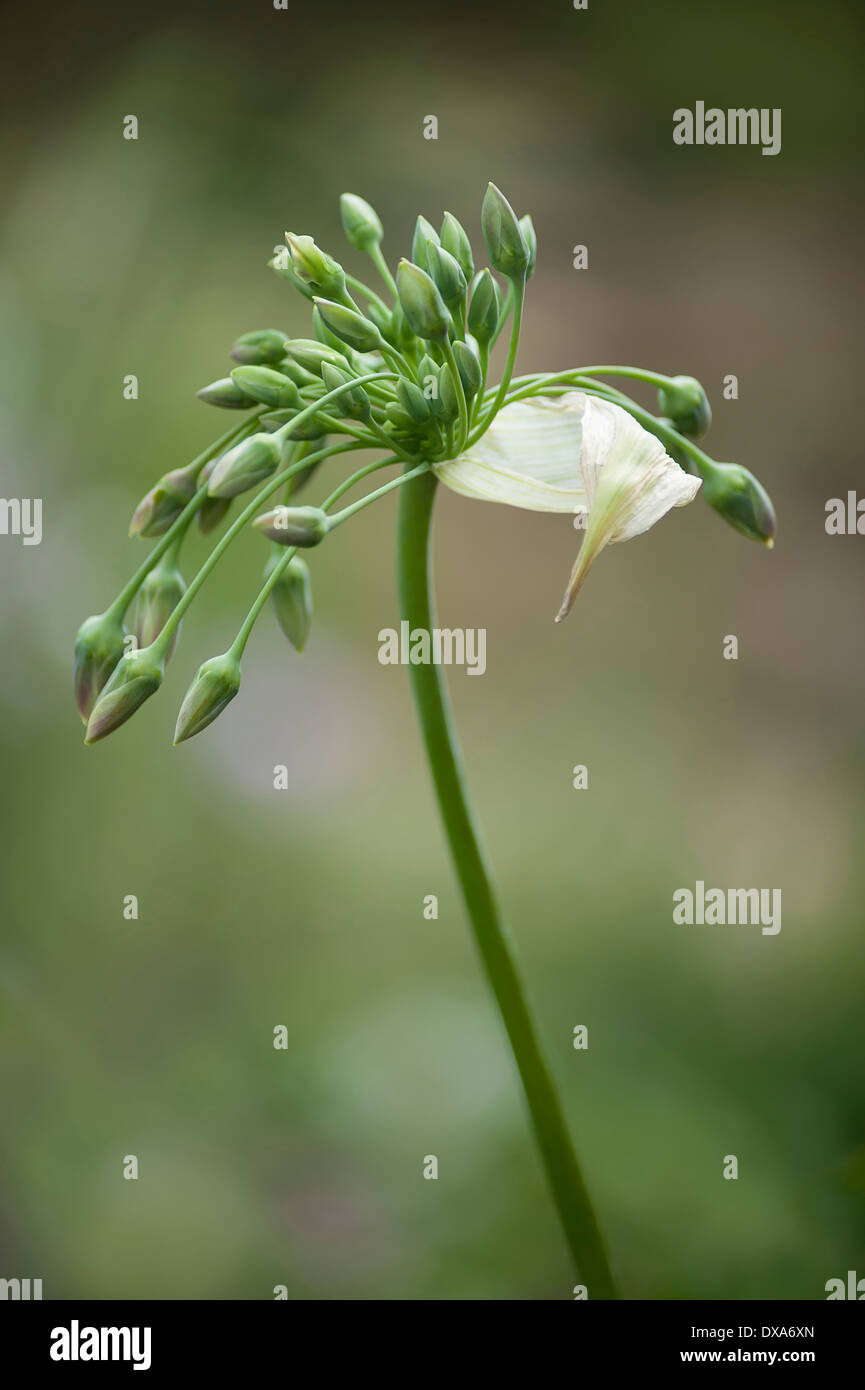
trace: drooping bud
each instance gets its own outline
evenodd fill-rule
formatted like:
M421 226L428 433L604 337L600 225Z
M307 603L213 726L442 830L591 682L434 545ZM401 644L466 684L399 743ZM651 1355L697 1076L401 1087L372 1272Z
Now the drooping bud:
M399 264L397 275L397 286L401 305L412 331L419 337L426 340L442 340L447 337L451 324L451 318L438 289L428 273L415 264L404 259Z
M285 237L291 256L292 266L298 278L316 295L340 298L345 294L346 287L344 271L339 263L320 249L312 237L286 233Z
M402 377L397 381L396 392L399 403L412 420L418 423L424 423L430 417L430 404L420 387Z
M293 507L281 505L253 520L253 526L274 542L286 546L313 547L321 543L328 531L330 523L326 513L317 507Z
M160 536L167 531L193 497L198 487L197 474L185 467L165 474L141 500L133 513L129 528L129 535L150 538Z
M423 269L427 269L427 245L430 241L435 244L439 244L439 236L435 229L427 219L419 215L416 221L412 239L411 258L413 263Z
M481 222L491 266L510 279L519 279L526 273L530 259L530 253L518 219L507 199L495 185L490 182L483 201Z
M245 410L251 408L256 402L239 389L231 377L225 377L209 384L197 392L197 397L206 403L223 408Z
M196 515L199 530L202 535L209 534L218 527L231 507L231 499L205 496L200 505Z
M427 262L429 274L439 291L445 304L455 318L461 312L467 292L467 282L459 263L451 253L433 243L427 243Z
M248 365L234 369L231 374L232 379L239 388L256 401L272 408L287 408L300 409L301 402L297 386L287 376L271 367L258 365Z
M259 432L241 441L218 460L208 481L208 495L212 497L231 498L247 490L272 475L282 460L282 450L276 438L264 432Z
M160 634L174 609L185 591L186 586L170 550L145 578L139 590L136 603L134 630L139 648L148 647ZM173 653L179 633L179 627L174 633L165 654L166 666Z
M149 647L126 653L116 665L92 711L86 728L85 743L91 744L105 737L126 722L159 687L164 675L164 660L161 651L156 654Z
M440 240L442 248L449 252L457 261L467 281L471 279L474 273L474 264L470 241L464 229L458 220L450 212L445 212L442 225Z
M288 357L309 372L320 377L322 362L326 360L337 366L345 366L347 359L345 355L313 339L291 339L286 345L286 353Z
M677 431L696 439L706 434L711 423L711 410L706 393L699 381L686 375L672 378L669 385L658 390L658 399L660 412L671 419Z
M353 387L351 377L339 368L325 362L322 366L322 380L328 393L342 386L347 388L342 395L332 402L330 408L335 408L349 418L364 422L369 420L371 415L371 401L363 387Z
M383 237L383 228L380 218L368 202L359 196L351 193L344 193L340 198L340 210L343 228L350 244L362 252L367 252L370 248L379 244Z
M481 367L477 357L468 345L462 342L456 342L453 346L453 351L466 397L471 398L476 394L480 387L482 379Z
M699 470L703 480L703 495L709 503L729 524L746 537L773 547L777 526L772 502L762 484L745 468L733 463L718 463L706 461Z
M98 697L116 666L124 654L126 633L122 620L110 611L89 617L81 626L77 634L74 649L74 690L76 705L82 721L86 724Z
M481 346L489 343L497 331L502 311L502 296L498 285L488 268L484 268L474 280L467 320L469 331Z
M359 352L368 352L377 350L382 342L381 334L375 324L358 312L347 307L329 300L316 297L315 303L324 323L337 338Z
M270 560L265 572L265 581L269 578L278 564L282 567L270 595L281 630L299 653L303 651L309 634L313 613L312 591L309 568L301 557L293 556L286 566L283 557L275 555Z
M177 720L174 737L174 745L183 742L200 732L215 720L237 694L241 681L241 670L239 661L228 652L206 661L201 665L184 698Z
M284 346L288 336L277 329L252 331L237 338L231 349L230 356L239 363L249 365L275 365L284 357Z

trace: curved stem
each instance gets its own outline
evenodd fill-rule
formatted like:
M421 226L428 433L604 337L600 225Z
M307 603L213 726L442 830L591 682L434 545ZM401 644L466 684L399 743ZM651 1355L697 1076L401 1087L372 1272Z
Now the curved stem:
M540 1046L491 879L490 872L468 797L446 684L439 665L409 665L414 697L447 839L486 976L499 1008L522 1082L532 1125L567 1242L591 1299L613 1299L618 1296L600 1230L567 1129L562 1108ZM405 486L399 498L398 569L401 617L413 627L431 631L434 625L429 552L430 526L437 479L430 473Z

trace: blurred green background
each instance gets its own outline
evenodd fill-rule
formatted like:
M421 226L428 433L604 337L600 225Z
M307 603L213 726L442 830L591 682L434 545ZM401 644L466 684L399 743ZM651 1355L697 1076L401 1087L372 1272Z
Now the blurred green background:
M512 1065L479 968L441 837L403 669L378 665L378 629L395 624L393 498L373 509L312 557L317 619L301 659L266 612L245 656L242 694L206 736L172 750L175 712L198 662L227 646L256 589L265 552L256 535L240 540L192 610L162 692L114 739L85 750L70 693L71 640L81 618L105 606L144 551L125 532L139 495L232 423L193 394L224 371L233 337L261 325L307 334L307 309L265 266L284 229L311 233L357 273L363 262L342 243L336 199L346 189L366 195L383 216L390 260L407 250L415 215L454 211L479 247L479 202L490 177L536 222L541 253L528 303L520 370L619 360L701 377L716 409L708 451L751 467L773 493L780 524L774 555L739 538L700 501L599 560L567 624L552 625L577 539L567 520L439 497L435 556L442 624L488 629L486 676L450 678L474 793L541 1027L626 1295L631 1298L823 1298L826 1279L865 1269L863 1055L863 539L825 536L824 504L862 479L854 356L861 326L861 194L851 176L862 116L860 7L832 2L572 5L273 7L188 3L8 10L2 91L2 493L45 499L42 546L0 538L3 596L0 1276L42 1277L45 1297L269 1298L278 1283L295 1299L569 1299L574 1280L527 1128ZM673 146L672 111L696 102L783 108L783 153ZM781 887L783 929L674 927L671 892L701 877L710 885ZM274 764L288 764L293 791L272 790ZM574 764L589 765L589 790L571 790ZM195 536L183 563L188 578L205 551ZM574 244L589 246L589 270L570 268ZM721 659L727 633L740 637L739 662ZM721 399L725 374L739 376L740 400ZM739 1156L739 1181L721 1179L724 1155ZM140 400L122 400L125 374L139 376ZM125 1154L139 1156L140 1180L122 1180ZM439 1181L422 1180L424 1155L438 1155ZM589 1051L572 1049L574 1025L589 1026ZM423 896L439 895L439 920L423 920ZM120 137L128 113L141 122L137 143ZM439 117L438 141L421 138L425 115ZM139 921L121 916L128 893L139 896ZM272 1049L276 1024L288 1027L289 1050Z

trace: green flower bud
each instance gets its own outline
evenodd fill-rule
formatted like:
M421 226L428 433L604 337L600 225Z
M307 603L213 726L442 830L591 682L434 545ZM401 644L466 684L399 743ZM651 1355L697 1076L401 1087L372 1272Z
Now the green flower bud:
M371 415L371 404L369 396L362 387L352 387L351 378L346 372L328 363L322 363L322 380L327 391L334 390L341 386L347 387L343 394L330 404L349 418L364 422L369 420Z
M286 345L286 354L290 359L315 376L320 377L322 362L326 360L337 366L345 366L347 361L345 353L341 353L315 340L305 339L292 339Z
M164 534L180 514L196 492L198 486L197 475L185 468L166 473L142 499L136 508L130 523L129 535L150 538Z
M164 674L164 662L162 654L154 654L151 647L131 651L120 658L93 709L86 728L85 743L91 744L105 737L129 719L145 701L160 687Z
M321 543L329 528L329 520L325 512L315 507L293 507L282 505L256 518L252 524L268 538L281 545L311 548Z
M262 431L241 441L218 460L208 480L208 495L214 497L231 498L253 487L273 474L281 462L282 452L279 442L272 436Z
M696 379L686 376L673 377L669 386L658 390L658 399L660 412L671 419L678 432L697 439L706 434L711 423L711 411L708 399L702 386Z
M184 698L178 717L174 737L174 745L183 742L200 732L215 720L237 694L241 681L241 670L239 661L228 652L205 661L200 667Z
M439 389L439 366L429 354L425 354L420 360L417 371L419 387L430 408L431 413L435 415L441 415L441 407Z
M89 617L81 626L77 634L74 649L74 691L76 704L82 721L86 724L98 697L124 653L126 632L121 619L113 615L109 612Z
M340 340L359 352L368 352L376 350L382 343L381 335L375 324L358 312L326 299L316 297L315 304L325 325Z
M430 417L430 404L420 387L400 377L396 387L397 398L402 408L411 418L415 423L424 423Z
M773 547L776 533L776 519L772 503L765 489L749 471L737 464L712 462L701 466L700 471L703 481L702 493L711 506L733 527L747 537Z
M245 410L251 408L256 402L239 389L230 376L213 382L203 388L197 392L197 397L206 403L223 408Z
M280 627L285 635L299 653L303 651L310 631L313 609L310 573L306 561L295 555L282 569L270 595ZM265 574L265 581L269 578L277 564L281 563L280 556L275 556L269 561Z
M537 238L531 215L526 213L518 222L529 252L529 260L526 272L526 279L531 278L535 268L537 256Z
M197 514L197 522L199 530L202 535L207 535L217 528L231 507L231 498L219 498L206 496L200 505Z
M311 237L286 233L285 237L291 256L292 266L299 280L304 284L316 295L340 298L345 294L346 285L344 272L339 263L321 250Z
M139 648L147 647L156 640L185 591L186 586L175 561L168 553L145 578L139 590L136 603L134 630ZM165 653L166 666L174 650L180 630L176 630Z
M458 341L453 344L453 351L466 397L470 398L474 396L480 387L482 379L481 367L477 357L468 345Z
M439 396L441 417L447 422L457 420L459 413L459 401L457 389L449 364L443 364L439 371Z
M490 262L494 269L512 280L521 278L526 272L530 261L530 253L519 222L509 202L495 185L490 182L483 201L481 222Z
M468 328L479 344L485 345L490 342L497 330L502 312L503 300L498 284L488 269L484 268L474 280L468 314Z
M466 278L455 257L446 250L432 243L427 244L427 262L429 274L439 291L445 304L454 316L461 308L465 301L467 286Z
M256 401L273 408L292 408L296 410L302 406L297 386L287 376L271 367L258 365L248 365L235 368L231 374L232 379L239 388Z
M287 335L278 330L259 330L244 334L237 338L229 355L238 363L250 365L276 365L283 357Z
M397 301L391 313L391 341L403 352L413 353L416 347L416 339L400 303Z
M267 262L268 266L273 269L280 278L286 281L304 297L311 300L314 292L297 274L293 265L288 247L286 246Z
M439 244L439 235L427 219L419 215L416 221L412 240L411 259L414 264L423 269L427 269L427 245L430 241L435 244Z
M276 370L293 382L299 389L319 382L318 375L312 373L290 358L283 358L276 366Z
M449 252L457 261L467 281L471 279L474 273L474 264L471 246L468 236L459 221L449 212L445 212L441 232L440 241L442 248Z
M403 259L398 266L397 283L400 303L411 328L418 337L428 340L442 340L447 337L451 326L451 318L437 287L428 273L415 264Z
M367 252L370 248L379 244L383 237L383 227L380 219L371 205L358 195L345 192L340 198L340 211L344 232L351 245L363 252Z
M405 410L401 405L393 403L386 406L385 415L387 419L401 434L414 434L416 430L416 425L412 415Z

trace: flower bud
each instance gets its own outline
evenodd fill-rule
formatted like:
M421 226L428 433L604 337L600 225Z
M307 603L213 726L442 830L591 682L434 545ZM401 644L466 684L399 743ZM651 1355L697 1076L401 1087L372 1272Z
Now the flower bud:
M129 719L145 701L160 687L164 674L164 661L162 653L154 654L151 647L126 653L116 665L90 715L84 742L91 744L105 737Z
M219 526L230 508L232 499L205 496L200 505L197 514L197 522L199 530L202 535L208 535Z
M185 467L165 474L142 499L136 508L130 523L129 535L150 538L162 535L167 531L194 495L198 487L197 476Z
M772 503L765 489L749 471L737 464L708 462L700 466L703 483L702 492L706 500L730 525L747 537L773 547L776 533L776 519Z
M393 425L400 434L408 435L416 433L416 425L412 415L399 404L391 403L385 409L385 415L388 422Z
M474 275L474 266L471 245L468 237L464 229L457 219L449 212L445 212L441 231L440 242L442 247L456 259L467 281Z
M229 376L215 381L204 387L197 392L197 397L206 403L223 408L236 409L249 409L255 404L254 400L243 392Z
M347 359L345 355L313 339L291 339L286 345L286 354L290 359L315 376L320 378L322 362L326 360L337 366L345 366Z
M293 556L286 566L277 554L269 562L265 572L265 581L269 578L277 564L283 566L270 595L281 630L299 653L303 651L310 631L313 611L311 582L309 568L301 557Z
M411 259L414 264L423 269L427 269L427 246L429 242L439 244L439 235L428 220L419 214L417 218L413 234L411 253Z
M346 236L351 245L363 252L367 252L370 248L379 244L383 237L383 227L380 219L371 205L358 195L345 192L340 198L340 210L343 228Z
M185 591L186 586L175 561L168 553L147 575L141 585L136 601L134 629L139 649L147 647L156 640ZM180 630L176 630L165 653L166 666L174 650Z
M440 414L446 423L457 419L459 414L459 401L457 389L452 372L448 364L443 364L439 371L439 390Z
M382 342L381 335L375 324L358 312L338 303L316 297L315 304L325 325L340 340L359 352L367 352L376 350Z
M661 413L670 418L678 432L696 438L701 438L708 430L711 423L711 411L708 399L702 386L696 379L686 376L678 376L671 379L670 384L658 390L658 400Z
M276 370L293 382L299 388L317 384L319 380L318 375L312 373L291 358L285 357L276 366Z
M231 374L232 379L239 388L256 401L272 408L287 408L300 409L301 403L298 388L287 376L271 367L258 365L246 365L234 369Z
M316 295L333 296L340 298L345 292L345 274L339 263L321 250L311 237L286 233L285 237L291 256L292 266L299 280L304 284Z
M430 404L420 387L400 377L396 387L397 398L402 408L411 418L415 423L424 423L430 417Z
M329 527L329 520L325 512L315 507L293 507L282 505L260 516L253 521L253 526L274 542L282 545L309 548L319 545L326 535Z
M184 698L177 720L174 737L174 745L183 742L200 732L215 720L237 694L241 681L241 670L239 661L228 652L205 661L200 667Z
M218 460L208 481L208 495L212 497L230 498L247 490L272 475L281 462L282 450L277 439L267 433L259 432L241 441Z
M441 407L439 389L439 366L428 353L420 359L417 370L418 380L420 389L429 406L431 413L435 415L441 415Z
M530 259L530 253L519 222L509 202L495 185L489 183L482 205L482 228L491 266L510 279L517 279L526 274Z
M537 238L531 215L526 213L518 222L529 252L529 260L526 270L526 279L531 278L535 268L537 256Z
M237 362L248 365L276 365L283 357L287 335L278 330L258 330L244 334L237 338L229 355Z
M474 396L480 387L482 379L481 367L477 357L467 344L458 341L453 344L453 351L466 397L470 398Z
M498 284L488 269L484 268L474 280L468 314L468 329L481 346L488 344L496 333L502 312L502 296Z
M467 286L466 278L455 257L446 250L433 243L427 243L427 262L429 274L439 291L446 306L455 317L465 301Z
M451 324L451 318L438 289L428 273L415 264L403 259L398 266L397 281L400 303L412 331L419 337L426 340L442 340L447 337Z
M322 380L327 391L329 392L343 386L347 388L342 395L332 402L330 407L342 412L348 418L360 421L369 421L371 414L371 404L369 396L362 387L352 387L352 380L346 372L325 362L322 366Z
M113 671L124 654L126 633L121 619L109 612L89 617L81 626L77 634L74 649L74 691L76 703L82 721L86 724L98 697Z

